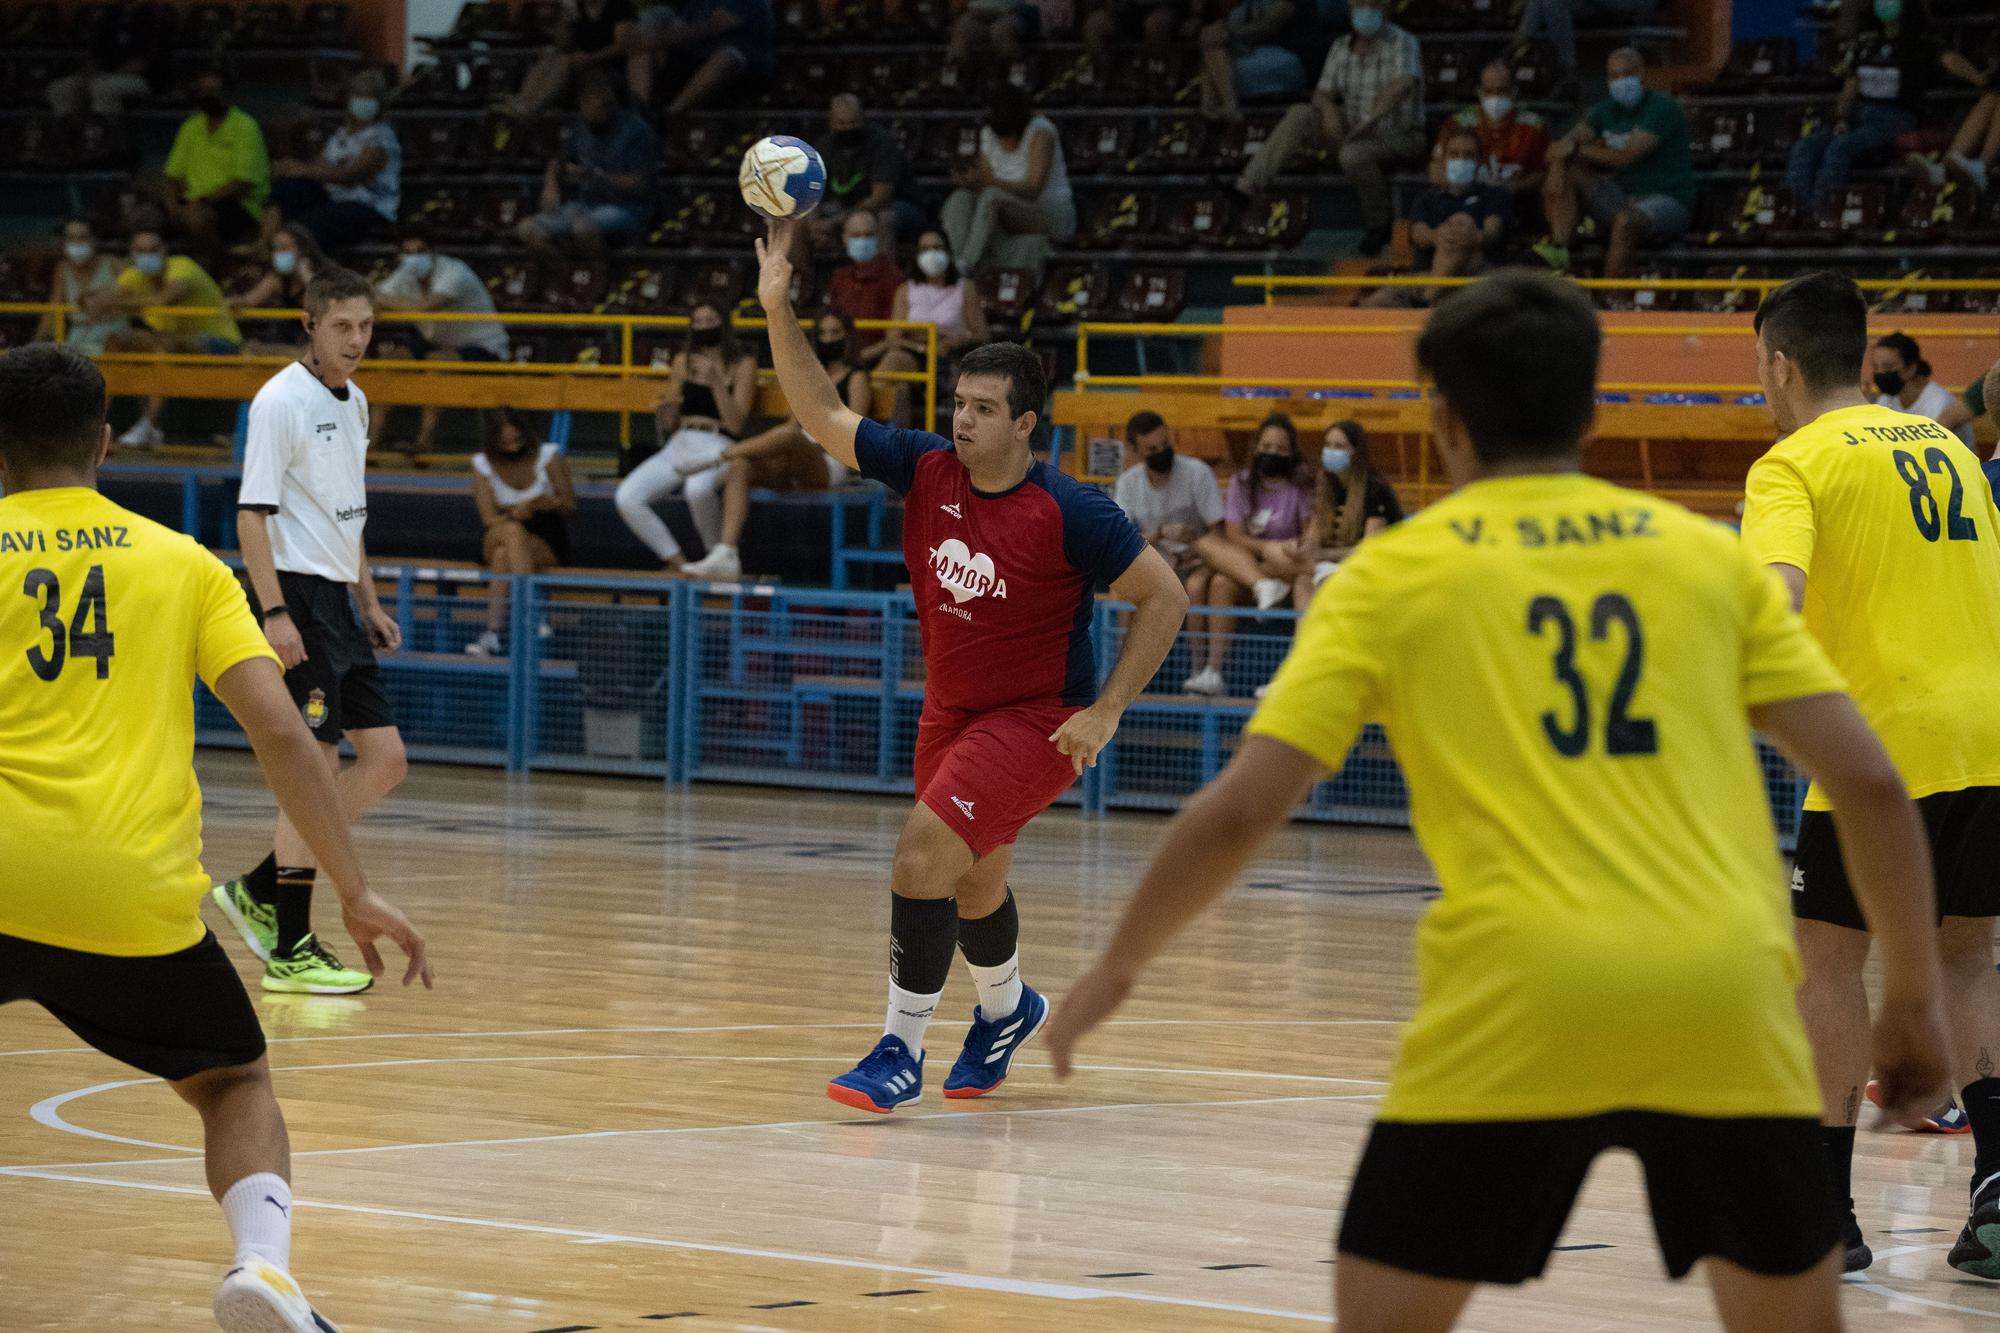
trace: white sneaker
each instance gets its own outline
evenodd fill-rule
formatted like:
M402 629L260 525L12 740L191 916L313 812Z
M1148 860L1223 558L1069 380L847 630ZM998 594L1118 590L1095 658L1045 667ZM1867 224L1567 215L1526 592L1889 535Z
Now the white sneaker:
M503 654L502 642L496 632L488 630L481 633L475 641L467 644L464 651L469 655L477 657L497 657Z
M213 1312L219 1325L230 1333L338 1333L337 1327L314 1310L290 1275L254 1257L226 1275L214 1298Z
M683 572L690 576L708 578L733 578L741 575L742 571L739 555L735 547L722 543L717 543L702 560L686 565Z
M1934 189L1942 187L1946 178L1946 172L1943 164L1928 154L1916 152L1907 153L1904 161L1907 170L1912 177Z
M546 642L552 639L556 632L553 626L548 621L544 620L537 625L537 636L538 640Z
M1260 685L1254 690L1253 695L1255 699L1260 700L1264 699L1267 695L1271 684L1267 683Z
M1183 693L1211 696L1219 696L1224 691L1225 683L1221 673L1213 668L1204 668L1187 678L1183 686Z
M1952 153L1947 155L1946 161L1949 168L1967 180L1982 194L1987 190L1989 183L1989 165L1982 159L1976 159L1960 154Z
M122 446L134 448L147 448L155 446L163 442L164 436L155 423L143 417L118 438L118 443Z
M1263 610L1273 609L1286 599L1292 589L1286 581L1274 578L1262 578L1253 585L1253 594L1258 609Z

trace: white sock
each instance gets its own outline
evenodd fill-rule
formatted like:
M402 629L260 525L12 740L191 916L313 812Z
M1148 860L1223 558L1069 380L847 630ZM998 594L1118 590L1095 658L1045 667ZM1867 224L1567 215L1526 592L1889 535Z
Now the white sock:
M977 988L979 1007L984 1018L990 1021L1012 1014L1020 1006L1023 990L1019 975L1019 958L1018 950L1006 962L998 966L984 967L966 963Z
M921 1056L925 1036L943 992L925 995L903 990L892 981L889 986L889 998L885 1023L885 1034L895 1036L902 1040L914 1056Z
M289 1273L293 1198L289 1185L280 1177L271 1173L257 1173L239 1180L222 1198L221 1205L236 1244L236 1258L239 1263L252 1254Z

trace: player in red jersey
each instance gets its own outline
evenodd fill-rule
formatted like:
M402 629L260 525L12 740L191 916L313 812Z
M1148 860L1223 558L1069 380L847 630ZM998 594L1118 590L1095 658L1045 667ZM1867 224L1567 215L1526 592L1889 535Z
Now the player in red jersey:
M964 952L980 998L963 1050L943 1086L947 1098L980 1097L1003 1082L1014 1052L1047 1020L1048 1002L1019 980L1017 910L1006 880L1014 840L1024 825L1067 790L1113 735L1123 711L1154 675L1179 633L1189 602L1174 572L1107 496L1032 458L1029 442L1047 392L1038 358L1015 343L990 343L960 358L951 437L891 428L851 412L828 380L790 302L792 221L773 222L769 242L758 241L760 294L779 383L801 426L835 459L905 496L904 549L918 610L928 684L914 757L917 802L899 837L892 868L891 972L885 1036L855 1069L828 1084L829 1097L859 1109L885 1114L921 1094L924 1036L948 977L955 943ZM1095 589L1104 586L1134 607L1119 660L1099 691L1090 633Z

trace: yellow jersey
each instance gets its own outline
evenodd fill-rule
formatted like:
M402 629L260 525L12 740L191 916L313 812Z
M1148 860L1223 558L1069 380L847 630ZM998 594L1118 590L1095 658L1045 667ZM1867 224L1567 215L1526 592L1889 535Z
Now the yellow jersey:
M201 798L193 770L193 690L197 676L211 685L231 667L255 657L275 659L232 572L193 540L123 509L89 488L51 488L0 497L0 933L65 949L120 956L161 955L194 946L205 934L197 909L210 884L201 864Z
M1418 1009L1404 1033L1381 1118L1417 1122L1568 1118L1626 1109L1709 1116L1818 1116L1812 1061L1792 993L1800 975L1772 816L1746 713L1761 703L1839 692L1841 680L1790 608L1777 577L1748 557L1730 531L1669 503L1576 474L1483 479L1365 543L1315 595L1290 652L1248 727L1340 768L1362 723L1381 721L1409 783L1412 823L1443 888L1417 928Z
M184 306L212 309L213 313L205 315L165 315L149 313L143 317L147 325L158 332L177 337L210 337L234 344L242 343L241 332L220 288L206 270L188 256L175 255L167 257L161 277L156 282L132 266L122 270L117 280L120 288L135 299L149 303L156 302L164 286L184 281L189 285L179 303Z
M1775 445L1749 470L1742 530L1744 544L1761 562L1790 564L1807 574L1804 621L1849 682L1857 706L1882 739L1913 797L2000 784L2000 715L1992 705L1993 672L2000 661L2000 517L1979 460L1952 432L1928 420L1873 404L1830 411ZM1816 787L1808 791L1805 808L1824 811L1830 805Z

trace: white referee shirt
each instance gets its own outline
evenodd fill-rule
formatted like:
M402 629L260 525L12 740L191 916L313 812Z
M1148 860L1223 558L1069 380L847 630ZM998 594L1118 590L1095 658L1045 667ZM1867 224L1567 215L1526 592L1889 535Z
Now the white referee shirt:
M361 537L367 514L365 464L368 445L368 410L365 395L352 380L337 394L302 364L294 361L267 381L250 405L240 507L272 509L267 524L277 570L319 576L345 585L359 582Z

